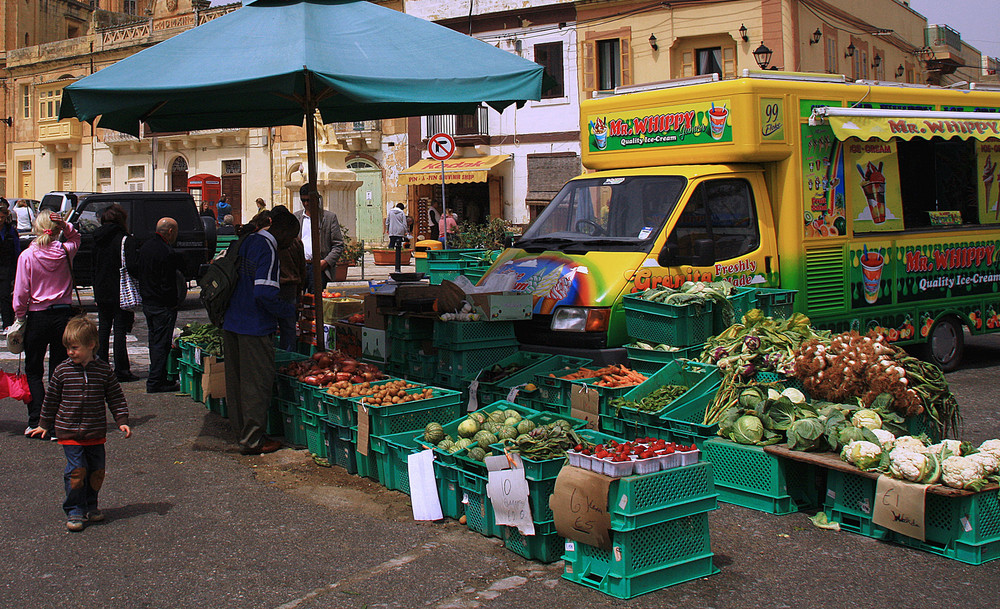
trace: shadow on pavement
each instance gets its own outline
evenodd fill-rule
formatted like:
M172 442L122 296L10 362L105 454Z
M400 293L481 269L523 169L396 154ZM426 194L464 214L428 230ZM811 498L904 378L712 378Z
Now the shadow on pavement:
M197 451L227 452L238 453L239 447L236 436L231 427L228 420L212 412L206 412L202 421L202 425L192 446L192 450Z
M108 521L117 520L122 520L142 515L154 513L160 516L166 515L168 511L174 507L174 503L164 502L142 502L119 507L105 508L101 510Z

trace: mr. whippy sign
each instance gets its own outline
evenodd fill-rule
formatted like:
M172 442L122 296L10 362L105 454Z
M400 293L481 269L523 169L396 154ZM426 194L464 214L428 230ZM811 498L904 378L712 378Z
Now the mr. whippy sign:
M729 99L710 102L694 102L682 105L645 109L640 114L634 111L627 111L593 115L588 118L590 152L611 151L732 141L732 132Z

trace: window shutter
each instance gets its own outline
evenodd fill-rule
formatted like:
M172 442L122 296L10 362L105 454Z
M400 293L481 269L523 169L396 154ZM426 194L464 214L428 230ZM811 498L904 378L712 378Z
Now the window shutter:
M633 84L632 79L632 65L631 40L630 36L624 36L619 38L620 54L620 84L625 86Z
M590 97L590 92L595 90L597 86L596 81L597 66L596 65L596 41L592 40L587 40L582 42L583 64L583 89L586 97Z
M693 50L684 50L681 55L681 72L680 77L689 77L695 75L694 56Z
M727 79L736 78L736 61L735 56L736 50L735 46L722 47L722 53L723 59L722 63L723 73L722 78Z

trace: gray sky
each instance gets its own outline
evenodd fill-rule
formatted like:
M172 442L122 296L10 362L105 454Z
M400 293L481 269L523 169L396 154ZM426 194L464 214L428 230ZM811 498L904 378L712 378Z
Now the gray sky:
M983 54L1000 58L1000 10L997 0L910 0L910 7L926 17L929 25L947 25L958 31L964 41L980 50Z

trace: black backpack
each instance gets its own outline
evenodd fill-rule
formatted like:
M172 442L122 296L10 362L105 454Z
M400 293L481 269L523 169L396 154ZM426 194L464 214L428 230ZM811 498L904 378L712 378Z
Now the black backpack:
M244 239L240 238L229 245L224 254L212 262L198 282L201 289L200 299L208 314L210 322L215 326L222 327L225 313L237 284L238 272L239 249Z

